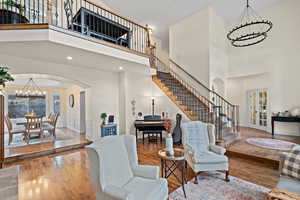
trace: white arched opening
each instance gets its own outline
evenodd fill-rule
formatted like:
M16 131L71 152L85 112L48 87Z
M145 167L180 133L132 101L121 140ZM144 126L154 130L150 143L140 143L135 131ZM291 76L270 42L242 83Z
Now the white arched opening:
M224 81L220 78L215 78L214 80L213 78L212 85L212 89L216 92L223 97L225 96L225 85Z

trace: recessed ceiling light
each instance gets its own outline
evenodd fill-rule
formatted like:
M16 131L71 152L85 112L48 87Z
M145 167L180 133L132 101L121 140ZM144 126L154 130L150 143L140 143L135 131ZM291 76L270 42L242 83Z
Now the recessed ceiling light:
M123 70L123 67L121 66L120 65L119 70Z
M71 56L67 56L67 60L72 60L73 58Z

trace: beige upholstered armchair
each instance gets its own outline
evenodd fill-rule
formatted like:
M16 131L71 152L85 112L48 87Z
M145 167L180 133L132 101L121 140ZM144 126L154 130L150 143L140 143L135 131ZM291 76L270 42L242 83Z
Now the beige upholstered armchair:
M108 136L96 141L92 144L86 147L91 164L90 172L93 185L96 191L97 200L166 200L168 197L168 185L166 179L159 178L159 167L155 166L151 166L139 165L136 147L136 140L134 136L128 135L124 135L122 136Z
M198 184L197 176L199 172L206 171L213 171L222 170L226 171L226 175L225 180L229 181L228 174L229 176L229 169L228 158L223 154L227 151L225 148L215 145L216 139L215 141L215 136L214 125L204 123L200 121L191 121L182 124L182 128L183 136L182 140L186 153L185 157L188 164L193 170L196 176L195 179L195 184Z

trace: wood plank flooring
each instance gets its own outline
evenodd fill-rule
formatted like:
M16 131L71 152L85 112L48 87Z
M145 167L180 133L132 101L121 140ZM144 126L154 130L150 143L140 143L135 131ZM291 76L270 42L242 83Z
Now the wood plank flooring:
M85 139L85 135L84 134L80 134L72 130L65 128L58 128L56 131L56 140L54 141L44 142L42 143L32 144L16 147L5 147L5 162L11 162L20 160L32 157L35 157L43 155L48 155L52 153L56 153L65 151L67 150L79 148L84 146L89 143L89 141Z
M279 152L283 152L283 151L268 149L259 147L252 145L249 144L245 142L246 138L252 137L261 138L272 138L272 135L269 133L255 129L249 128L241 128L241 133L240 131L241 139L241 140L235 143L231 146L228 148L228 152L236 154L238 154L241 156L249 156L259 159L257 160L262 160L267 159L270 161L276 161L277 164L279 160ZM300 144L300 137L294 136L288 136L276 135L275 138L276 139L292 142L298 144Z
M20 165L19 188L19 200L64 200L68 199L81 200L95 200L95 194L91 184L88 171L90 167L87 154L84 148L68 152L17 162L5 164L5 167L17 165ZM230 158L230 171L231 175L272 189L276 185L278 178L278 170L266 163L260 162L232 156ZM157 154L158 150L164 147L164 144L159 144L147 143L143 144L139 141L138 146L138 151L139 161L141 164L160 165L160 161ZM169 191L171 192L180 187L180 185L175 178L170 177L169 182ZM193 172L188 168L187 175L188 180L193 179Z

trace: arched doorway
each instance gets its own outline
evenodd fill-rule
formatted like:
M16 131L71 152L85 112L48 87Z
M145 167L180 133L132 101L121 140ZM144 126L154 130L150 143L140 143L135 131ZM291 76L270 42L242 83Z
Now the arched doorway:
M217 93L223 97L225 96L225 85L224 81L220 78L215 78L214 80L213 78L212 85L212 89Z
M25 111L34 113L39 116L43 117L43 127L50 126L55 127L55 135L47 130L43 128L42 132L43 136L30 138L29 142L26 142L21 138L24 137L24 132L17 134L11 134L7 127L5 130L5 134L3 134L3 141L5 149L5 160L14 161L15 156L16 157L22 158L22 156L29 157L44 153L49 154L54 153L57 148L68 150L69 149L82 147L90 142L86 140L85 131L86 119L81 118L87 116L80 113L82 112L86 112L85 105L81 105L83 97L81 93L85 93L89 86L81 82L54 75L44 74L25 73L21 74L13 74L15 81L6 85L4 90L5 102L5 115L12 123L14 127L20 128L26 132L26 124ZM18 98L15 91L22 90L30 78L32 78L40 89L46 93L46 97L43 99ZM57 116L57 123L52 124L52 120L51 115ZM72 105L69 101L70 96L74 97ZM84 123L80 122L84 119ZM40 146L40 148L36 148L36 146Z

